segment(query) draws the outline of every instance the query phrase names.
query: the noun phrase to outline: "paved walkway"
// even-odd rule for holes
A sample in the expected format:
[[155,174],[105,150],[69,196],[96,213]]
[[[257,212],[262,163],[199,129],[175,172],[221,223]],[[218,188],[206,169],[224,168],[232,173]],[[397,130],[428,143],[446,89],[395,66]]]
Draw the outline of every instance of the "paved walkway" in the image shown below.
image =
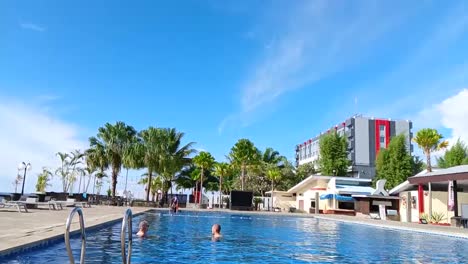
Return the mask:
[[[46,239],[54,238],[58,236],[63,236],[65,229],[65,222],[72,208],[65,208],[67,209],[56,211],[30,209],[28,213],[19,213],[16,211],[8,211],[4,209],[0,209],[0,255],[1,255],[24,245],[33,245],[39,241]],[[90,208],[83,208],[83,212],[85,221],[85,227],[92,227],[103,223],[122,218],[127,207],[94,206]],[[78,215],[75,215],[71,227],[71,231],[79,230]],[[149,208],[134,207],[131,211],[135,214],[148,210]]]

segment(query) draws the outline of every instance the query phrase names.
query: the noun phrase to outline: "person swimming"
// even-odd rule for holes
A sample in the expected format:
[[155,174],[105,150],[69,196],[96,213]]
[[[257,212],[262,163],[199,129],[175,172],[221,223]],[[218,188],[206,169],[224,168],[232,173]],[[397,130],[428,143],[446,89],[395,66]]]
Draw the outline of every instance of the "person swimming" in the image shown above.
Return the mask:
[[148,222],[145,220],[144,220],[140,222],[139,226],[139,230],[137,234],[136,235],[140,237],[145,237],[147,233],[149,226]]
[[172,199],[171,204],[171,210],[173,213],[177,213],[179,205],[178,202],[177,196],[176,196]]
[[215,241],[219,241],[220,238],[222,238],[221,231],[221,226],[218,224],[214,224],[212,227],[212,240]]

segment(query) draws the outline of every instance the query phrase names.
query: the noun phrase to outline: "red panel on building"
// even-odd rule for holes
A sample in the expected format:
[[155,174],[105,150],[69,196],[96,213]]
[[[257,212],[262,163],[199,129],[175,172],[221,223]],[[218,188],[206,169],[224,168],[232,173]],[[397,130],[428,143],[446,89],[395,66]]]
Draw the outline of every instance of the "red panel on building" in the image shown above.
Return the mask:
[[380,150],[380,127],[382,124],[385,128],[385,146],[387,149],[390,142],[390,121],[388,120],[375,120],[375,146],[376,156]]

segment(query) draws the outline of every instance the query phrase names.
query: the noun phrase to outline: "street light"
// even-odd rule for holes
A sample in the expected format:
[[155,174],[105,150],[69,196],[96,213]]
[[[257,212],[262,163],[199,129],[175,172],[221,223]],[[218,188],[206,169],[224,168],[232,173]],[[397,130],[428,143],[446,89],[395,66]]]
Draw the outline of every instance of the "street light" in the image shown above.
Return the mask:
[[336,170],[334,168],[333,171],[334,176],[336,176]]
[[32,168],[30,163],[27,163],[23,162],[19,164],[18,169],[19,170],[24,170],[23,182],[22,186],[22,190],[21,195],[25,194],[24,193],[24,188],[26,176],[26,172]]

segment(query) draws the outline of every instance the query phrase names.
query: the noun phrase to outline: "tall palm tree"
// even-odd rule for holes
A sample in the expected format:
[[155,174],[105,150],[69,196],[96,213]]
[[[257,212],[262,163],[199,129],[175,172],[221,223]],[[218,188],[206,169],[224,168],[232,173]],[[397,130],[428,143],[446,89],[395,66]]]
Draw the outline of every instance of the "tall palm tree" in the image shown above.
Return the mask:
[[435,129],[427,128],[419,130],[413,140],[423,151],[426,156],[427,168],[427,172],[432,172],[431,159],[431,152],[446,148],[448,145],[448,141],[442,140],[443,136]]
[[[159,171],[161,165],[160,158],[161,160],[162,149],[163,143],[160,141],[164,140],[163,133],[161,129],[152,127],[149,128],[140,132],[139,136],[141,140],[140,144],[136,145],[138,148],[139,156],[143,166],[147,168],[147,172],[148,182],[153,182],[152,179],[153,173]],[[149,201],[151,190],[153,186],[152,184],[148,184],[146,196],[146,201]]]
[[277,182],[281,180],[281,171],[276,167],[270,167],[270,169],[268,169],[267,174],[268,179],[271,181],[271,190],[272,206],[273,204],[273,194],[276,181]]
[[91,148],[87,150],[86,151],[86,161],[87,167],[88,167],[94,170],[97,170],[98,172],[94,174],[93,193],[94,195],[95,193],[95,186],[97,181],[101,181],[103,179],[102,178],[106,177],[105,170],[107,170],[109,166],[109,164],[105,150],[103,145],[100,144],[100,142],[95,142],[96,144]]
[[127,125],[123,122],[118,121],[113,125],[107,122],[104,126],[99,128],[98,131],[97,137],[92,137],[89,139],[91,147],[99,145],[103,146],[109,163],[111,167],[112,173],[112,186],[111,191],[112,197],[115,197],[116,192],[117,180],[119,174],[122,166],[122,160],[124,155],[124,151],[133,140],[136,135],[136,130],[131,126]]
[[[200,183],[201,181],[200,187],[201,197],[203,197],[203,179],[205,171],[211,170],[212,169],[215,162],[214,158],[213,157],[209,152],[203,151],[193,158],[193,162],[196,166],[200,168],[201,171],[200,176]],[[200,207],[202,205],[203,201],[203,199],[201,199],[200,203]]]
[[70,160],[71,158],[69,154],[64,152],[59,152],[55,154],[60,157],[61,165],[55,172],[55,174],[61,178],[62,182],[63,191],[64,193],[68,192],[68,188],[69,184],[68,181],[70,180],[69,177],[69,168]]
[[167,199],[167,191],[169,186],[172,186],[172,182],[177,174],[191,164],[191,160],[189,156],[196,152],[192,147],[195,142],[190,142],[184,145],[182,144],[182,140],[185,134],[173,128],[158,128],[158,143],[157,147],[158,155],[156,158],[156,162],[155,171],[161,176],[163,180],[164,203]]
[[215,176],[216,174],[219,178],[219,194],[220,208],[222,208],[222,193],[223,177],[226,177],[230,172],[229,164],[225,162],[215,163]]
[[259,159],[259,151],[250,140],[246,139],[241,139],[232,147],[228,158],[234,166],[237,166],[241,171],[241,190],[244,190],[245,178],[245,174],[248,167],[257,163]]

